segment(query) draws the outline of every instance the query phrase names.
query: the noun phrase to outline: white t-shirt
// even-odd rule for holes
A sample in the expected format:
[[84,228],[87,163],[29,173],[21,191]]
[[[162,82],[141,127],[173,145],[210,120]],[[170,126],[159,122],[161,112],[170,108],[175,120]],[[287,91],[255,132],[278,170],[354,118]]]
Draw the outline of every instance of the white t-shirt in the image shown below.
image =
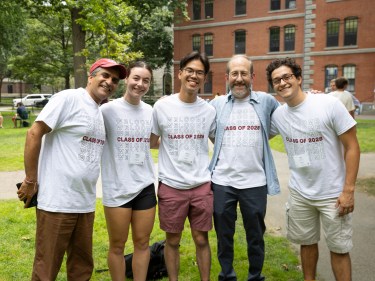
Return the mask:
[[344,105],[349,112],[355,110],[355,106],[353,100],[353,98],[350,92],[346,91],[332,91],[334,92],[330,92],[329,95],[333,96],[339,99]]
[[240,189],[263,186],[266,185],[266,180],[263,162],[263,140],[260,121],[253,107],[249,102],[250,96],[248,99],[242,100],[235,99],[229,120],[226,126],[217,164],[212,174],[212,182],[221,185],[234,187]]
[[346,171],[343,153],[343,147],[338,136],[355,126],[356,122],[351,116],[339,100],[329,95],[325,95],[309,94],[301,104],[295,107],[290,107],[286,104],[278,108],[272,116],[271,135],[281,134],[288,156],[289,167],[291,172],[291,177],[289,183],[289,187],[294,189],[307,198],[314,200],[333,198],[338,197],[342,190],[344,185]]
[[103,197],[103,205],[110,207],[118,207],[132,200],[146,187],[153,183],[155,179],[153,168],[154,166],[150,150],[150,143],[152,111],[152,107],[146,103],[142,102],[138,105],[129,104],[124,98],[119,98],[101,106],[106,130],[106,141],[104,148],[101,165]]
[[42,121],[53,130],[44,136],[39,160],[38,177],[39,184],[38,201],[38,208],[49,212],[81,213],[94,212],[96,200],[96,185],[100,170],[100,161],[105,140],[104,122],[98,106],[84,88],[61,91],[54,95],[38,116],[36,121]]
[[208,146],[208,137],[214,137],[215,129],[215,109],[205,101],[198,97],[197,101],[193,103],[184,103],[179,98],[179,93],[162,99],[155,103],[153,111],[153,120],[152,133],[161,137],[161,143],[159,149],[159,160],[158,164],[159,176],[159,180],[169,186],[179,189],[190,189],[210,181],[211,177],[208,167],[209,163]]

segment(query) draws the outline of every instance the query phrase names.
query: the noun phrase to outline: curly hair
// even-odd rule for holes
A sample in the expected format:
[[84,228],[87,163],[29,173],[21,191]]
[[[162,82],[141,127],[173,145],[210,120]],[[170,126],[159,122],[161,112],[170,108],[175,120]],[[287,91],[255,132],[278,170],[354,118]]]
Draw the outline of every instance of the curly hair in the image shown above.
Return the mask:
[[289,67],[296,78],[298,78],[302,76],[302,70],[300,66],[296,63],[294,59],[287,57],[286,58],[273,60],[267,67],[266,69],[267,79],[270,85],[273,86],[272,81],[272,72],[276,69],[282,66],[284,66]]

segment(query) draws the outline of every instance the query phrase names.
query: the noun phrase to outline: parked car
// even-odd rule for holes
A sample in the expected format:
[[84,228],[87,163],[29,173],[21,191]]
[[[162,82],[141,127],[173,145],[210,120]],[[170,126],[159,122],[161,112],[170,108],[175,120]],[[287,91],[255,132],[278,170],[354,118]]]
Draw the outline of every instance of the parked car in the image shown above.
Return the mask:
[[50,98],[51,98],[52,94],[30,94],[22,98],[19,98],[13,99],[13,106],[16,107],[17,103],[21,102],[26,106],[38,106],[42,107],[47,103]]

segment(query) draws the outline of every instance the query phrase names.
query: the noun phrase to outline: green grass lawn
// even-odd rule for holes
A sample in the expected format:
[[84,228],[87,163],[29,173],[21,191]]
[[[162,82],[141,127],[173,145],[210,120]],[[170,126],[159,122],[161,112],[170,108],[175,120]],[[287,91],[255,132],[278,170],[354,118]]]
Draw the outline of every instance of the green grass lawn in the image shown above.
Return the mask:
[[[5,200],[0,203],[0,223],[2,227],[0,234],[0,280],[30,280],[34,254],[35,232],[35,208],[29,209],[24,209],[19,201],[13,200]],[[263,273],[269,281],[293,281],[302,280],[302,274],[299,268],[299,261],[289,242],[285,238],[266,234],[266,255]],[[108,240],[103,209],[99,198],[97,204],[94,231],[93,253],[95,266],[94,273],[91,280],[105,281],[110,280],[107,263]],[[186,224],[181,243],[180,249],[181,255],[180,276],[179,280],[183,281],[188,280],[195,281],[200,279],[195,257],[195,249],[188,224]],[[241,214],[239,214],[235,238],[235,268],[238,275],[238,280],[246,280],[247,272],[247,257],[245,243],[245,234],[243,230]],[[209,232],[212,252],[212,261],[211,280],[215,280],[220,270],[216,255],[216,239],[214,231]],[[164,232],[159,229],[158,217],[151,236],[151,243],[164,239]],[[66,280],[66,272],[64,264],[56,280]],[[127,244],[125,253],[133,252],[131,239]]]

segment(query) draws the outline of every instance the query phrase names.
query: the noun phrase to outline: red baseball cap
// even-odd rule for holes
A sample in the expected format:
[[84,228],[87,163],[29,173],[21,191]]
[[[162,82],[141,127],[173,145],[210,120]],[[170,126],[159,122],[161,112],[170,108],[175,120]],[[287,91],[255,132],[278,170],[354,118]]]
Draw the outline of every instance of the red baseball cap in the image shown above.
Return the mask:
[[90,68],[90,74],[96,69],[99,67],[106,68],[110,68],[114,67],[118,69],[119,71],[119,78],[122,79],[126,78],[126,68],[122,65],[113,60],[105,58],[104,58],[97,60]]

